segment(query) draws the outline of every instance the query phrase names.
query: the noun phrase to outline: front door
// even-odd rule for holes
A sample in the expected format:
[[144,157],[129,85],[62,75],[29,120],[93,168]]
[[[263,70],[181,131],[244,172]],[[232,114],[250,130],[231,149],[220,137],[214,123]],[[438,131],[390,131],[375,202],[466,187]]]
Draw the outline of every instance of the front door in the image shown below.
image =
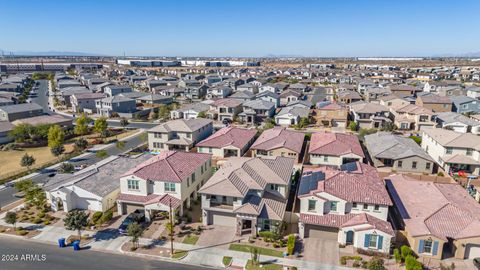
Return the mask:
[[352,231],[348,231],[346,235],[346,243],[349,244],[353,244],[353,240],[354,232]]
[[243,220],[242,229],[251,229],[252,225],[252,220]]

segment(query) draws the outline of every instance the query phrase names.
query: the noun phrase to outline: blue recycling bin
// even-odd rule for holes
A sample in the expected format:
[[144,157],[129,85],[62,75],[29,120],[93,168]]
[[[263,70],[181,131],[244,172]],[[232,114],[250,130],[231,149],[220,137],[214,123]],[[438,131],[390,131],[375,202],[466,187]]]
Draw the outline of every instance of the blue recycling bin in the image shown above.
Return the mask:
[[66,238],[62,238],[58,239],[58,244],[60,248],[64,248],[66,246],[65,239]]
[[80,242],[81,241],[77,240],[75,241],[74,241],[72,245],[73,245],[74,251],[76,251],[80,250]]

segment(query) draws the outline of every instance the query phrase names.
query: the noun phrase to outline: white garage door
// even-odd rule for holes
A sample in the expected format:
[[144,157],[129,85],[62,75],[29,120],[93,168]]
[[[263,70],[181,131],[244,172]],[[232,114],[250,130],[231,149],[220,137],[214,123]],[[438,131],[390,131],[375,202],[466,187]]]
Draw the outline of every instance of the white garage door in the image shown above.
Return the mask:
[[338,239],[338,229],[334,228],[312,225],[305,225],[305,230],[304,237],[307,238],[319,238],[333,240],[337,241]]
[[480,245],[474,245],[468,244],[465,250],[465,255],[467,258],[468,259],[473,259],[479,257],[480,257]]
[[236,217],[234,214],[217,212],[210,212],[210,219],[211,224],[215,225],[224,226],[229,226],[231,227],[236,225]]

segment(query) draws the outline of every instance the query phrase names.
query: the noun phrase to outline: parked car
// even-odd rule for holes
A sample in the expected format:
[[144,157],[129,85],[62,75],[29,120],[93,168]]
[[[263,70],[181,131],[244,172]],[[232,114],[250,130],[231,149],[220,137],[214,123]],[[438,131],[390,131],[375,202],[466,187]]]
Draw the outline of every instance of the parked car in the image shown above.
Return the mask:
[[480,257],[475,258],[473,259],[473,263],[476,268],[480,270]]
[[118,231],[119,231],[120,234],[125,235],[127,232],[128,225],[135,222],[137,223],[141,223],[145,221],[145,213],[137,209],[126,217],[119,227]]

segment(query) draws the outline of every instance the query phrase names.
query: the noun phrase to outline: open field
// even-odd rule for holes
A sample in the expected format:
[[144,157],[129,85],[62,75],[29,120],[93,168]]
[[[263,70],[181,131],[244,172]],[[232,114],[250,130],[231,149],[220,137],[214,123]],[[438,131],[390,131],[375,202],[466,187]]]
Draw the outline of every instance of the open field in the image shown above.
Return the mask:
[[[27,148],[19,150],[0,151],[0,178],[7,177],[8,175],[20,173],[28,169],[20,166],[20,161],[23,155],[26,153],[33,156],[36,160],[35,164],[31,169],[42,167],[44,164],[49,163],[58,159],[51,152],[49,146],[43,146],[45,147]],[[73,144],[66,144],[65,148],[67,154],[73,150]]]

